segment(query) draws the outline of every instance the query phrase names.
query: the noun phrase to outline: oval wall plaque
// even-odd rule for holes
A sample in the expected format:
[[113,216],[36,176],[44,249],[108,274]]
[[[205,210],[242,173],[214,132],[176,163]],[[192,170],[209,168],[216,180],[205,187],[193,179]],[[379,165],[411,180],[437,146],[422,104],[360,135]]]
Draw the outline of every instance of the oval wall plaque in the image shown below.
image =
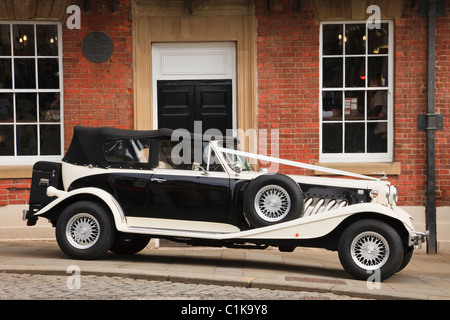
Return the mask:
[[88,34],[84,39],[82,43],[82,51],[85,57],[90,61],[95,63],[99,63],[108,60],[111,55],[113,51],[113,44],[111,39],[108,35],[103,32],[96,31]]

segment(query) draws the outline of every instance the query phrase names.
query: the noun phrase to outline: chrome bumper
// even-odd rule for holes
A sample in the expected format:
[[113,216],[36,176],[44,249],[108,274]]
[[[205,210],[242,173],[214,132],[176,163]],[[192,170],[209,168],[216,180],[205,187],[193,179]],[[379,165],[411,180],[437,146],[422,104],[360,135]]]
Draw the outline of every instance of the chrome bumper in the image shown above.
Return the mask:
[[419,250],[422,246],[422,242],[423,244],[427,238],[429,234],[429,233],[428,229],[427,231],[423,232],[414,231],[410,233],[409,232],[408,246],[414,246],[418,248]]

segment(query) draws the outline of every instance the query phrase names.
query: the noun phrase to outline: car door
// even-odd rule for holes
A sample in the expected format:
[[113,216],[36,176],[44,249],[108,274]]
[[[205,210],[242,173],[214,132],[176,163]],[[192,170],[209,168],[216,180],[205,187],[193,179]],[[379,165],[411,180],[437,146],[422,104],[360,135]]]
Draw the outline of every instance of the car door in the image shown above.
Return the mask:
[[228,223],[230,219],[229,214],[231,202],[230,184],[229,175],[225,172],[211,172],[206,175],[203,171],[189,170],[168,169],[156,168],[150,180],[149,189],[149,217],[157,218],[183,220]]

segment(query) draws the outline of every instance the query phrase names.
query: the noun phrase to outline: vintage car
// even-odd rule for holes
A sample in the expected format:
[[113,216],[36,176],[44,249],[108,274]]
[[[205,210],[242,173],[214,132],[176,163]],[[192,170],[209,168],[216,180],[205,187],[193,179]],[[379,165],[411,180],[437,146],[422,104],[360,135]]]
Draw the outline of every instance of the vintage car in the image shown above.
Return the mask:
[[[427,234],[413,230],[410,216],[397,205],[397,189],[387,181],[348,173],[353,179],[287,175],[256,170],[257,164],[250,165],[247,156],[261,156],[238,151],[236,139],[189,134],[185,139],[173,139],[173,130],[165,129],[142,131],[107,128],[75,127],[72,141],[62,162],[38,162],[34,165],[28,211],[24,211],[24,218],[30,226],[35,224],[38,218],[47,218],[56,229],[56,239],[62,251],[70,257],[78,259],[93,259],[102,257],[109,251],[122,254],[139,252],[154,238],[168,239],[194,245],[262,249],[272,245],[282,251],[291,252],[297,247],[315,247],[338,251],[340,261],[346,271],[356,279],[366,279],[378,270],[380,279],[385,279],[404,268],[410,260],[414,249],[424,241]],[[267,157],[261,157],[289,165],[302,166],[302,163]]]

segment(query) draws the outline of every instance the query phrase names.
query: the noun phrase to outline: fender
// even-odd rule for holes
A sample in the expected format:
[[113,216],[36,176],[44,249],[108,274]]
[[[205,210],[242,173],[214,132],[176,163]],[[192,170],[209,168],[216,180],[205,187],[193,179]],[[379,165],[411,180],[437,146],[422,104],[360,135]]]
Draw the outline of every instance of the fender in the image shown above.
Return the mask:
[[68,199],[74,196],[82,194],[88,194],[94,196],[107,205],[111,212],[113,216],[115,223],[116,229],[119,231],[124,231],[127,229],[126,222],[126,218],[122,210],[120,205],[114,197],[109,193],[101,189],[91,187],[76,189],[68,192],[68,191],[59,190],[53,187],[47,187],[47,196],[52,197],[56,196],[57,198],[49,204],[37,212],[34,216],[38,216],[50,211],[58,205]]
[[380,204],[368,203],[360,203],[312,216],[297,219],[267,227],[249,230],[236,234],[235,238],[244,239],[309,239],[318,238],[326,235],[333,231],[341,223],[348,217],[364,213],[375,213],[387,216],[399,221],[403,224],[409,233],[413,230],[409,214],[401,208],[396,207],[393,209]]

